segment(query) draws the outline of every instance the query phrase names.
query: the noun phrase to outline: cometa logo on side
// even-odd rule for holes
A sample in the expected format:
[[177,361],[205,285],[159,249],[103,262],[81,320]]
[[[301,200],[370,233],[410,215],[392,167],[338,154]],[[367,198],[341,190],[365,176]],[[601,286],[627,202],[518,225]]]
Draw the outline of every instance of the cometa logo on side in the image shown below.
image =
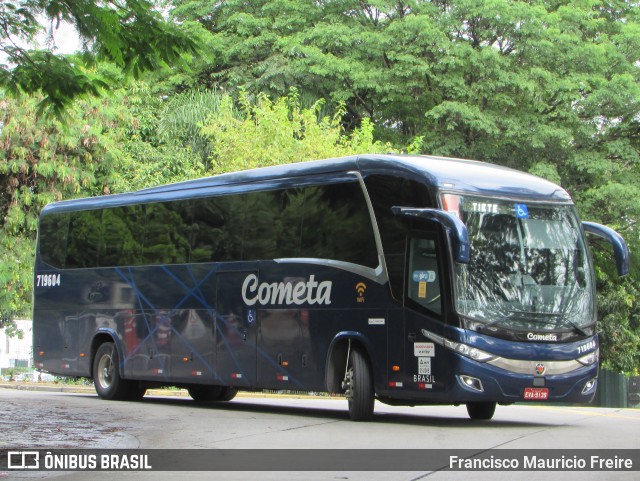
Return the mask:
[[242,297],[247,306],[252,306],[257,303],[261,305],[293,305],[312,304],[327,305],[331,304],[331,295],[332,281],[327,281],[317,282],[312,274],[307,281],[270,283],[259,283],[257,275],[251,274],[245,278],[242,287]]

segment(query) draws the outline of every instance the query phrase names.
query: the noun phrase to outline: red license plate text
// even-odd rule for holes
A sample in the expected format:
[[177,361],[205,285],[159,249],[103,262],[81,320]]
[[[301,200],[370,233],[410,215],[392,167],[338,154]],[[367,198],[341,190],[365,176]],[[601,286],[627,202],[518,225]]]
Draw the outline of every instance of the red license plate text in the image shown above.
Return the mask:
[[526,400],[530,400],[541,401],[548,400],[549,396],[549,388],[536,388],[528,387],[524,389],[524,394],[523,398]]

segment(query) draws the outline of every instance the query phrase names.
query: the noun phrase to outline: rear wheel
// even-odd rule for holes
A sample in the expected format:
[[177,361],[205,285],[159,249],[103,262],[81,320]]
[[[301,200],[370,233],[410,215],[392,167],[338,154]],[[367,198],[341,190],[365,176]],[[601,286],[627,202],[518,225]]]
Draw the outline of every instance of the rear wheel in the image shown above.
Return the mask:
[[221,393],[219,397],[219,401],[231,401],[236,396],[238,391],[235,388],[231,387],[223,387]]
[[95,356],[93,366],[93,378],[96,391],[102,399],[113,400],[129,400],[132,393],[132,384],[128,381],[120,377],[119,370],[119,357],[118,352],[113,342],[104,342],[98,349]]
[[198,385],[196,386],[192,386],[188,388],[188,392],[192,399],[198,402],[209,402],[218,401],[223,390],[222,386],[210,386]]
[[469,417],[475,420],[491,420],[495,412],[496,406],[496,402],[470,402],[466,404]]
[[350,418],[355,421],[365,421],[371,419],[374,409],[374,394],[372,374],[369,364],[365,355],[358,350],[353,350],[350,355],[348,367],[343,386],[348,401],[349,413]]

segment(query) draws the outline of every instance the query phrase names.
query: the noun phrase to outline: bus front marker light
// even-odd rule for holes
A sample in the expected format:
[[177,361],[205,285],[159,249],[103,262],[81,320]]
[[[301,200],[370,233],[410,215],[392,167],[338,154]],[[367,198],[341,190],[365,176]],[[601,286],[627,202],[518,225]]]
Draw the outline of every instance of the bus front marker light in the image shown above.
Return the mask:
[[459,375],[460,380],[464,386],[479,392],[483,392],[484,390],[482,383],[479,379],[470,376],[464,375]]

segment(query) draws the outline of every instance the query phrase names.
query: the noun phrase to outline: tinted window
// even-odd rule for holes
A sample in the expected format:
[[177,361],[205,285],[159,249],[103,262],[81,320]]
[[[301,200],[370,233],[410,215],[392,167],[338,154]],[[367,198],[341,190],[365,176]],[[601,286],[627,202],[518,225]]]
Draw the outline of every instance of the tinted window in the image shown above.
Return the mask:
[[103,210],[101,221],[103,232],[100,242],[98,266],[133,265],[141,264],[143,260],[143,251],[144,229],[145,211],[144,206],[138,205]]
[[[135,205],[44,217],[41,227],[41,253],[44,261],[60,267],[75,268],[105,267],[123,265],[141,265],[236,261],[302,257],[338,260],[373,267],[377,266],[377,252],[367,204],[359,183],[346,183],[240,194],[172,202]],[[70,236],[66,243],[67,223]]]
[[245,210],[243,196],[222,196],[194,200],[194,213],[192,253],[191,262],[221,262],[242,260],[242,252],[245,218],[244,214]]
[[58,268],[64,267],[67,253],[67,238],[69,226],[69,214],[58,214],[56,215],[49,215],[42,218],[40,223],[39,236],[40,253],[44,262]]
[[394,206],[421,207],[432,207],[428,190],[424,185],[408,179],[378,175],[373,175],[366,178],[365,182],[373,207],[381,237],[392,291],[395,297],[399,299],[402,297],[405,260],[405,252],[407,235],[413,226],[413,222],[394,215],[390,208]]
[[102,211],[98,210],[90,210],[72,213],[70,218],[66,260],[65,266],[69,268],[91,268],[98,265],[99,246],[102,239]]
[[442,301],[440,287],[440,278],[438,264],[438,253],[436,241],[432,239],[422,238],[411,238],[409,242],[409,260],[407,276],[407,297],[416,304],[420,306],[436,313],[441,314],[442,310]]
[[374,267],[378,264],[376,245],[368,209],[359,183],[345,183],[306,188],[302,221],[301,246],[300,256],[333,259]]
[[145,221],[144,238],[142,250],[142,264],[179,264],[188,262],[190,247],[190,232],[193,218],[189,201],[179,201],[170,203],[147,204],[145,211]]

